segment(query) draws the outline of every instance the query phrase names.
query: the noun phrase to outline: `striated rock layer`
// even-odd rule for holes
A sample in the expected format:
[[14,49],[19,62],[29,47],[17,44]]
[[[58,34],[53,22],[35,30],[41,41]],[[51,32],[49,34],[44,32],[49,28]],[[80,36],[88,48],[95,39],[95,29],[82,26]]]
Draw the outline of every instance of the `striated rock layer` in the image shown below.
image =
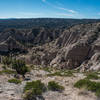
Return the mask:
[[[40,46],[36,47],[39,49],[35,50],[33,46],[32,55],[31,57],[35,58],[32,60],[34,64],[37,64],[43,65],[56,67],[63,68],[73,69],[78,67],[82,69],[80,70],[96,70],[100,69],[99,65],[100,49],[100,23],[96,23],[92,24],[83,24],[74,26],[68,29],[65,29],[64,31],[57,39],[50,43],[39,47]],[[34,62],[35,60],[35,63]]]
[[[44,67],[52,66],[50,67],[65,68],[70,69],[79,68],[84,71],[85,70],[96,70],[100,69],[99,64],[100,66],[100,23],[98,22],[94,23],[82,24],[72,26],[69,28],[60,28],[51,29],[43,27],[41,27],[30,29],[7,29],[0,33],[0,54],[15,53],[19,54],[18,57],[18,58],[22,58],[24,57],[27,63],[32,64],[46,66]],[[24,55],[20,55],[20,53],[25,53]]]

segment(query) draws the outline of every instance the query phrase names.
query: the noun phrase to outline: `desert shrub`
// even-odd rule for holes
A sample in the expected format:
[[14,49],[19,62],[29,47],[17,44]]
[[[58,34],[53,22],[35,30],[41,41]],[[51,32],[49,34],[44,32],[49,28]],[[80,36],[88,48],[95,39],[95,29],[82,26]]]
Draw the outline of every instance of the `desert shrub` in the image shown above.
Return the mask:
[[96,72],[92,72],[87,74],[87,79],[99,79],[99,77]]
[[[35,89],[34,91],[33,89],[28,91],[27,91],[23,97],[23,100],[45,100],[43,96],[41,95],[41,91],[39,94],[39,91]],[[35,94],[36,94],[36,95],[35,96]],[[38,95],[37,96],[37,94],[38,94]]]
[[12,79],[8,80],[9,83],[13,83],[17,84],[21,83],[21,81],[17,79]]
[[4,69],[5,71],[7,68],[5,65],[1,67]]
[[50,81],[48,84],[48,89],[54,91],[63,91],[64,89],[64,87],[60,85],[56,82],[54,81]]
[[55,73],[48,74],[48,76],[61,76],[61,72],[53,72]]
[[30,69],[31,69],[35,70],[35,66],[34,65],[30,65]]
[[45,71],[51,73],[52,70],[48,67],[41,68]]
[[1,71],[0,70],[0,74],[16,74],[16,72],[12,70],[6,69]]
[[80,88],[85,87],[90,84],[90,81],[87,79],[83,79],[78,81],[74,84],[75,87]]
[[69,76],[67,77],[73,76],[73,72],[71,71],[64,71],[63,74],[63,76]]
[[26,92],[25,93],[23,97],[23,100],[37,100],[36,97],[38,97],[34,95],[33,96],[34,92],[33,90],[30,90]]
[[10,65],[12,61],[10,57],[3,57],[2,62],[3,64],[9,66]]
[[12,68],[16,70],[17,73],[23,75],[24,76],[27,71],[28,73],[28,68],[25,63],[25,61],[21,60],[14,60],[12,64]]
[[78,80],[80,81],[76,82],[74,86],[78,88],[85,88],[90,91],[95,92],[96,95],[99,96],[100,96],[100,82],[94,82],[87,79],[81,79],[83,80]]
[[59,71],[52,73],[46,75],[49,76],[64,76],[69,77],[73,76],[73,73],[70,71]]
[[[45,92],[46,88],[44,84],[39,80],[36,81],[28,82],[27,81],[26,87],[25,85],[24,92],[26,92],[26,91],[31,89],[35,90],[35,89],[42,92]],[[40,93],[39,92],[39,94],[40,94]]]
[[40,80],[36,80],[38,81],[27,82],[26,86],[24,88],[24,94],[25,92],[24,100],[33,100],[34,99],[35,100],[37,96],[41,96],[43,92],[47,91],[46,90],[46,86],[45,88],[44,82],[43,84]]

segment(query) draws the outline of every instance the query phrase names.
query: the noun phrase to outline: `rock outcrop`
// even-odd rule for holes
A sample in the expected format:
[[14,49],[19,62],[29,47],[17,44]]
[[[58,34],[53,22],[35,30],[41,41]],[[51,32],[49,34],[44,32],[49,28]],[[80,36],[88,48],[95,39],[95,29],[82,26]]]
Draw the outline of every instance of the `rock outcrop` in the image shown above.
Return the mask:
[[[46,65],[56,67],[62,68],[66,68],[71,69],[79,67],[87,70],[95,70],[100,68],[99,65],[97,64],[100,62],[95,58],[99,58],[100,50],[100,43],[99,45],[100,39],[100,23],[95,23],[93,24],[85,24],[77,25],[65,30],[55,41],[48,44],[51,44],[47,46],[43,46],[41,47],[45,49],[42,49],[40,57],[39,55],[38,55],[38,59],[40,59],[36,62],[39,62],[40,65]],[[35,50],[35,53],[39,54],[39,51],[37,50]],[[90,66],[90,65],[94,65],[94,66]],[[34,56],[37,57],[36,55]],[[50,49],[47,49],[48,48]],[[53,52],[54,51],[56,52]]]
[[19,58],[21,57],[22,59],[22,54],[20,57],[20,53],[26,53],[27,51],[27,54],[24,54],[25,59],[27,63],[36,64],[34,65],[50,66],[54,67],[63,68],[73,69],[79,67],[83,70],[96,70],[100,69],[99,64],[100,45],[100,23],[98,22],[94,23],[92,23],[84,24],[84,23],[64,28],[55,28],[39,27],[35,27],[31,29],[6,29],[0,33],[0,54],[4,54],[18,52],[17,54],[19,54]]

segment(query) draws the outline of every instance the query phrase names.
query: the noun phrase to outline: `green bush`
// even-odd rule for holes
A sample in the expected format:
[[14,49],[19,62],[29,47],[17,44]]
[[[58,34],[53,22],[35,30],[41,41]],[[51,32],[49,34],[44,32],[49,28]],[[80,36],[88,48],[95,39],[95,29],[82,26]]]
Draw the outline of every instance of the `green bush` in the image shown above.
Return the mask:
[[[29,90],[33,89],[34,92],[35,89],[42,92],[45,92],[46,88],[44,84],[40,82],[42,81],[38,80],[37,81],[27,82],[26,87],[25,85],[24,91],[25,93],[28,89]],[[39,94],[40,94],[40,93],[39,92]]]
[[[45,84],[40,81],[41,80],[36,80],[38,81],[27,82],[26,86],[24,88],[24,94],[23,99],[26,100],[37,100],[37,96],[38,98],[41,97],[43,98],[42,94],[44,92],[47,90],[46,86],[44,85]],[[64,87],[59,85],[59,84],[53,81],[52,81],[48,83],[48,88],[49,90],[62,92],[64,89]],[[43,100],[44,100],[45,99],[43,99]]]
[[4,69],[5,71],[7,68],[5,65],[1,67]]
[[12,70],[5,69],[5,70],[0,71],[0,74],[16,74],[16,72]]
[[24,76],[27,71],[28,73],[28,68],[25,63],[25,61],[21,60],[14,60],[12,64],[12,68],[16,70],[17,73],[23,75]]
[[[39,92],[39,91],[35,89],[34,91],[33,89],[28,91],[27,91],[23,97],[23,100],[45,100],[41,94],[41,92]],[[36,94],[36,95],[35,96],[35,94]],[[38,95],[37,96],[37,94],[38,94]]]
[[74,86],[78,88],[85,88],[90,91],[95,92],[96,95],[99,96],[100,96],[100,82],[94,82],[87,79],[81,79],[83,80],[78,80],[80,81],[76,82]]
[[35,81],[29,82],[27,82],[26,86],[24,88],[24,94],[25,92],[24,100],[35,100],[37,96],[41,96],[44,91],[45,93],[46,89],[46,88],[44,84],[39,80]]
[[52,73],[46,75],[49,76],[64,76],[69,77],[73,76],[73,73],[70,71],[59,71]]
[[54,91],[63,91],[64,89],[64,87],[60,85],[56,82],[54,81],[50,81],[48,84],[48,89]]
[[73,75],[72,71],[64,71],[63,74],[63,76],[65,76],[69,77],[73,76]]
[[21,81],[17,79],[12,79],[8,80],[9,83],[13,83],[17,84],[21,83]]
[[11,58],[9,57],[3,57],[2,61],[4,65],[5,65],[9,66],[12,62]]
[[23,97],[23,100],[37,100],[36,97],[38,96],[34,95],[34,91],[32,90],[30,90],[26,92],[25,93]]
[[52,73],[46,75],[48,76],[62,76],[61,73],[62,72],[56,72]]
[[45,71],[51,73],[52,70],[48,67],[41,68]]
[[88,87],[86,86],[90,85],[90,81],[87,79],[84,79],[80,80],[74,84],[75,87],[79,88]]
[[99,77],[96,72],[92,72],[87,74],[87,79],[99,79]]

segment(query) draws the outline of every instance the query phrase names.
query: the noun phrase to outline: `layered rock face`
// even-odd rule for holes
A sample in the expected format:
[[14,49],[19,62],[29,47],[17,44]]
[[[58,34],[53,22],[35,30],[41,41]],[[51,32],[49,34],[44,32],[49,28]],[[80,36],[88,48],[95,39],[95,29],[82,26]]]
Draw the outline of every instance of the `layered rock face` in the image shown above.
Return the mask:
[[[47,45],[43,45],[43,46],[37,48],[42,48],[42,50],[38,49],[39,50],[35,50],[35,55],[34,54],[33,57],[36,61],[35,57],[38,57],[37,62],[40,62],[38,63],[34,63],[37,64],[56,67],[63,68],[73,69],[78,67],[82,69],[80,70],[98,70],[100,67],[99,67],[100,43],[100,23],[96,23],[92,24],[85,24],[77,25],[65,30],[57,39]],[[38,53],[38,56],[35,56],[37,55]]]
[[[46,67],[50,66],[60,68],[65,68],[70,69],[79,68],[82,70],[96,70],[100,69],[99,65],[100,65],[99,61],[100,59],[100,23],[98,22],[95,23],[85,24],[76,25],[69,28],[67,27],[68,28],[58,29],[60,28],[51,29],[43,27],[41,27],[30,29],[23,30],[15,29],[6,30],[0,33],[0,51],[2,55],[2,52],[8,53],[13,51],[22,53],[23,52],[29,52],[26,54],[24,54],[24,56],[26,60],[27,63],[32,64],[46,66]],[[19,54],[19,58],[21,57]]]
[[10,52],[12,52],[12,50],[15,52],[21,52],[19,53],[26,52],[27,52],[29,48],[39,45],[44,45],[42,44],[48,43],[59,37],[59,36],[62,32],[64,30],[58,29],[54,29],[54,30],[41,27],[37,28],[33,28],[28,30],[22,29],[21,30],[17,29],[7,29],[4,31],[0,33],[0,52],[1,52],[0,54],[6,54]]

